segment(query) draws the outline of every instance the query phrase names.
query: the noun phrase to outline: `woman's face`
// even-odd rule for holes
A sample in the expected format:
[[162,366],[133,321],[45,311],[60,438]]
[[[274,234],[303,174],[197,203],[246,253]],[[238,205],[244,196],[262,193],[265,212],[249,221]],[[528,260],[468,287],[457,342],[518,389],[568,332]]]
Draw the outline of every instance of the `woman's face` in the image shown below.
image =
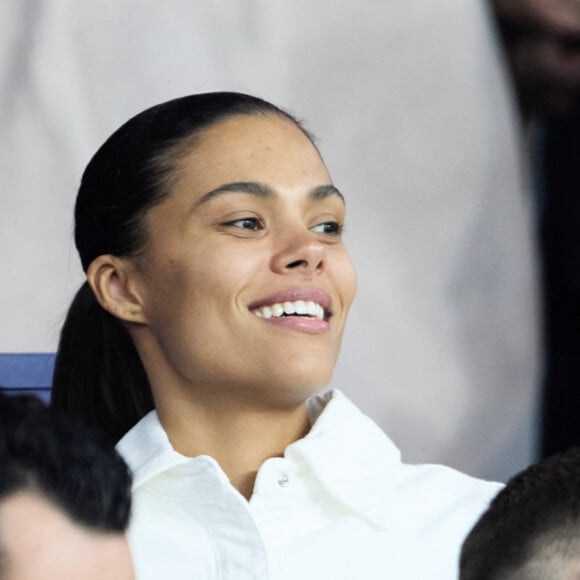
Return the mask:
[[157,397],[167,383],[177,381],[188,388],[253,392],[258,396],[273,393],[282,400],[306,396],[329,383],[340,347],[346,316],[355,292],[355,274],[340,234],[345,212],[344,203],[311,141],[293,124],[275,116],[236,116],[210,127],[180,164],[175,185],[170,195],[147,214],[148,240],[145,252],[135,259],[146,321],[136,342]]

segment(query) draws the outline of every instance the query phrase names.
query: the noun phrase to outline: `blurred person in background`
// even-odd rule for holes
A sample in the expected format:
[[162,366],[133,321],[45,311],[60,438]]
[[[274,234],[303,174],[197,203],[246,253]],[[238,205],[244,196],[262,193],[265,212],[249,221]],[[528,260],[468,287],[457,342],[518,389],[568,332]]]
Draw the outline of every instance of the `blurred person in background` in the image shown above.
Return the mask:
[[51,414],[42,402],[31,397],[6,397],[0,394],[0,579],[8,580],[134,580],[134,573],[125,533],[129,522],[131,478],[127,466],[109,443],[77,424]]
[[491,0],[495,9],[505,44],[508,58],[515,80],[520,103],[526,116],[534,115],[546,118],[570,116],[578,112],[578,100],[580,87],[580,7],[576,0]]
[[576,412],[580,404],[580,299],[580,4],[576,0],[494,0],[524,120],[533,129],[530,133],[532,162],[535,166],[540,247],[542,256],[545,324],[544,339],[546,365],[543,402],[542,454],[546,456],[580,444],[580,426]]
[[530,467],[513,477],[492,502],[487,511],[483,514],[466,539],[462,547],[460,566],[460,580],[577,580],[580,576],[580,449],[574,448],[565,453],[556,455]]

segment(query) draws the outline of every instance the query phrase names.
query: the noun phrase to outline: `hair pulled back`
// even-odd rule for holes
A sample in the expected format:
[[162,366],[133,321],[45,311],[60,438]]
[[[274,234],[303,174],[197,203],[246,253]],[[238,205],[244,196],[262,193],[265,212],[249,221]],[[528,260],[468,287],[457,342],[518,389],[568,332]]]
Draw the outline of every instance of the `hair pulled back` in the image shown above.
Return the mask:
[[[75,205],[75,241],[84,271],[100,255],[130,256],[139,254],[148,238],[144,219],[149,209],[170,194],[172,180],[180,160],[195,147],[195,142],[207,128],[230,117],[240,115],[275,115],[293,122],[307,134],[296,119],[274,105],[256,97],[232,92],[220,92],[186,96],[154,106],[133,117],[112,134],[91,159],[83,174]],[[90,425],[118,439],[155,406],[147,376],[129,334],[122,323],[99,305],[86,281],[74,298],[62,328],[53,377],[52,404],[56,409],[80,418]]]

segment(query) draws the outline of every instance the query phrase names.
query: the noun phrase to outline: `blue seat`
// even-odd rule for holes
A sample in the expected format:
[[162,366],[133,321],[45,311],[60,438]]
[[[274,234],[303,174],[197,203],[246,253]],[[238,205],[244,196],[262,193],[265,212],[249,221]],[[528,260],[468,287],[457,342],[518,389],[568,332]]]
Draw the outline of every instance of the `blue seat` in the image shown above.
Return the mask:
[[50,398],[50,393],[55,357],[55,353],[0,353],[0,387],[5,394],[30,394],[35,395],[48,402]]

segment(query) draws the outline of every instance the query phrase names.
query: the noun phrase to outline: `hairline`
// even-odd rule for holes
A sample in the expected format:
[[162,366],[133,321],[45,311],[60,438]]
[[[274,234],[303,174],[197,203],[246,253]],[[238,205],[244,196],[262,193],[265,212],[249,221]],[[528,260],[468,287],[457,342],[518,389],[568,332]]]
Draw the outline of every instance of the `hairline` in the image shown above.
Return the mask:
[[164,145],[157,154],[152,157],[150,163],[159,166],[167,172],[166,178],[158,185],[166,189],[162,198],[170,194],[171,190],[179,179],[180,165],[195,149],[203,140],[204,135],[210,130],[232,119],[256,116],[266,118],[271,117],[286,121],[298,128],[314,147],[320,157],[320,153],[316,145],[314,136],[306,130],[301,122],[281,109],[275,110],[235,111],[226,113],[213,120],[184,136],[174,139],[172,143]]

